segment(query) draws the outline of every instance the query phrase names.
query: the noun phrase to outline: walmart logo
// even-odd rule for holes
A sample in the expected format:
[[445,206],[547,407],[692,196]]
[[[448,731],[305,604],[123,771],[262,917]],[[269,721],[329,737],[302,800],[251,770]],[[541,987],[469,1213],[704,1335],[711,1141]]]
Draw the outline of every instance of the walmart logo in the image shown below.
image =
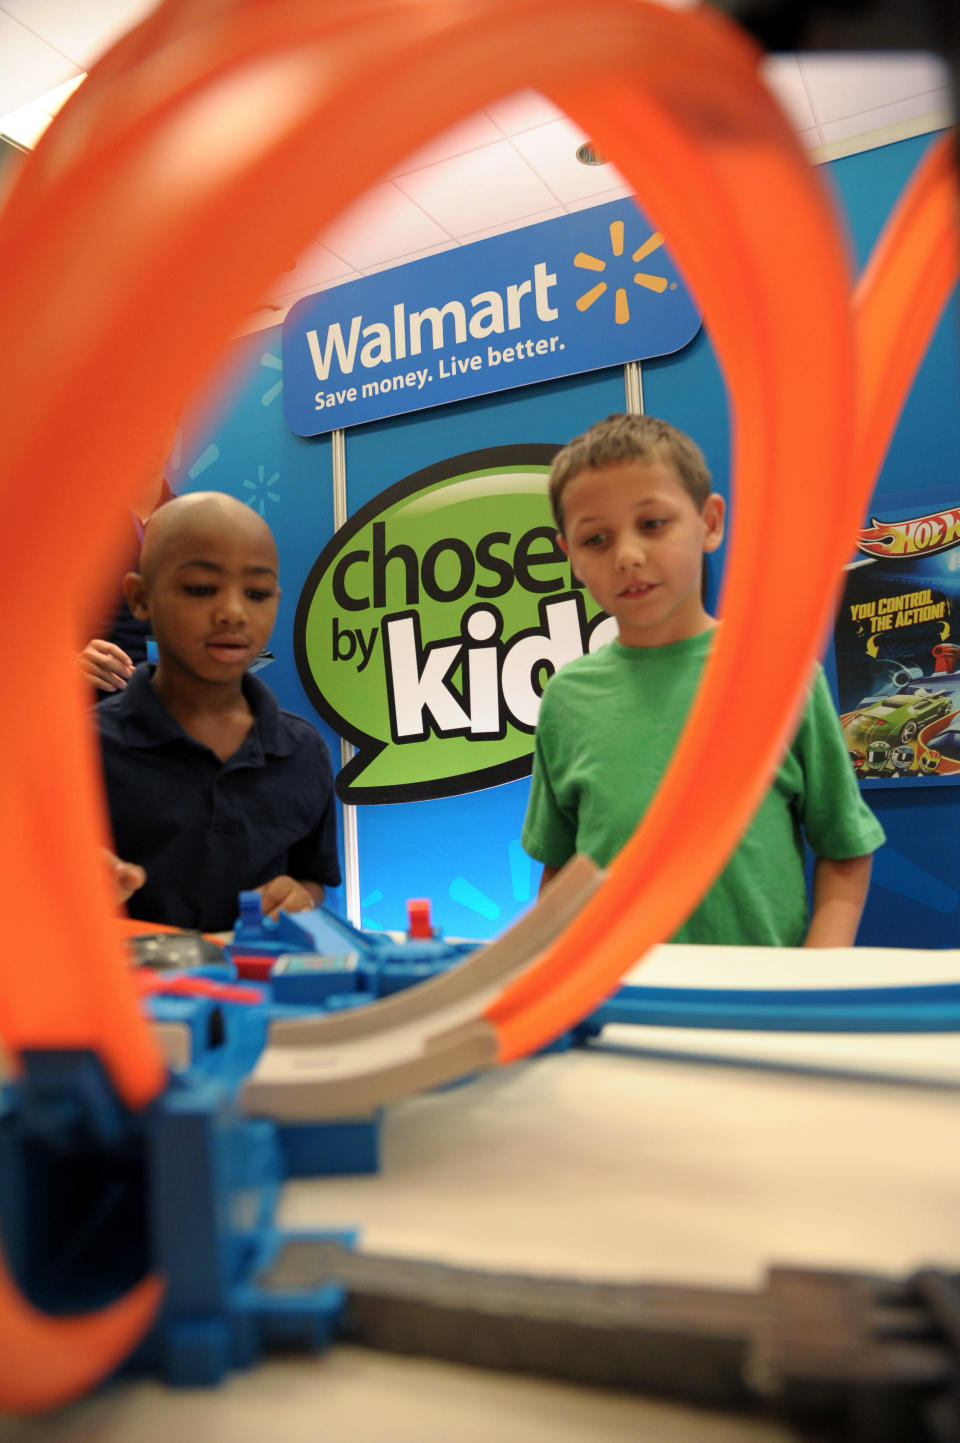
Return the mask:
[[[623,273],[628,265],[621,259],[624,254],[624,222],[618,218],[609,224],[610,247],[613,259],[622,261],[616,270]],[[664,276],[638,271],[632,277],[633,283],[659,294],[668,288],[676,290],[676,282],[669,282]],[[615,290],[614,315],[616,325],[626,324],[630,318],[628,292],[625,285],[617,285]],[[655,232],[631,254],[630,261],[637,265],[664,244],[663,234]],[[607,280],[599,282],[576,299],[576,308],[582,312],[588,310],[609,288]],[[581,250],[574,258],[574,265],[581,269],[603,273],[607,268],[607,261]]]
[[251,494],[244,499],[251,508],[259,512],[260,516],[264,516],[266,508],[265,503],[267,499],[274,503],[279,503],[280,497],[277,491],[273,489],[278,483],[280,479],[279,472],[275,471],[268,477],[266,473],[266,467],[260,463],[257,468],[257,481],[251,481],[248,477],[243,480],[242,487]]
[[[448,250],[298,301],[284,321],[282,370],[262,395],[265,406],[282,392],[285,417],[296,434],[307,436],[471,397],[675,352],[695,336],[700,320],[670,255],[669,242],[628,198]],[[272,499],[261,485],[255,501]]]

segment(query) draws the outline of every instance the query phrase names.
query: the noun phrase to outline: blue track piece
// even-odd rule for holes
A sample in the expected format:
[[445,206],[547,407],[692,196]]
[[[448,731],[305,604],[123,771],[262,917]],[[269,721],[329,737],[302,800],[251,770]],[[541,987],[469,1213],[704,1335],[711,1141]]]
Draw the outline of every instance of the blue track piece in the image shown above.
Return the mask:
[[281,911],[276,921],[263,917],[260,895],[255,892],[240,893],[240,909],[232,941],[224,948],[231,959],[236,956],[286,959],[277,975],[287,978],[274,993],[276,1000],[322,1006],[328,992],[342,993],[352,989],[343,982],[346,974],[352,974],[352,986],[376,998],[399,991],[455,964],[477,949],[479,942],[451,942],[438,935],[425,939],[395,940],[387,934],[358,929],[324,905],[291,916]]
[[790,1032],[907,1033],[946,1033],[960,1031],[960,982],[911,986],[837,989],[715,989],[624,986],[581,1024],[591,1030],[613,1023],[652,1026],[707,1029]]
[[[290,1237],[276,1225],[277,1197],[286,1177],[376,1165],[375,1127],[356,1123],[298,1126],[288,1135],[273,1121],[248,1117],[236,1107],[237,1079],[229,1069],[196,1067],[177,1077],[141,1112],[132,1112],[117,1100],[101,1061],[91,1053],[77,1050],[26,1054],[22,1076],[0,1088],[0,1226],[7,1262],[25,1299],[49,1314],[91,1313],[124,1293],[149,1272],[164,1279],[162,1307],[149,1332],[123,1366],[130,1373],[152,1372],[177,1385],[213,1385],[233,1369],[251,1365],[272,1347],[324,1349],[335,1340],[345,1302],[344,1289],[327,1283],[284,1291],[265,1284],[264,1276]],[[337,1237],[352,1246],[352,1232],[317,1232],[318,1241]]]

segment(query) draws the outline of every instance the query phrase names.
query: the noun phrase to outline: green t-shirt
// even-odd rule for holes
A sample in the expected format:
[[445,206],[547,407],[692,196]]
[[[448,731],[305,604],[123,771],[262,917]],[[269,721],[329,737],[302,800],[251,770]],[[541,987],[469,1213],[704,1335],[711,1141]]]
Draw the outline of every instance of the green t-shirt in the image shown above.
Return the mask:
[[[586,854],[602,867],[608,864],[633,834],[662,777],[694,697],[714,634],[712,629],[674,644],[649,648],[626,647],[618,641],[568,663],[547,683],[536,731],[534,772],[521,843],[534,859],[558,868],[575,853]],[[803,838],[817,855],[840,860],[872,852],[885,841],[882,828],[860,795],[837,716],[820,667],[792,746],[749,828],[717,882],[672,940],[699,943],[800,946],[810,918],[804,872]]]

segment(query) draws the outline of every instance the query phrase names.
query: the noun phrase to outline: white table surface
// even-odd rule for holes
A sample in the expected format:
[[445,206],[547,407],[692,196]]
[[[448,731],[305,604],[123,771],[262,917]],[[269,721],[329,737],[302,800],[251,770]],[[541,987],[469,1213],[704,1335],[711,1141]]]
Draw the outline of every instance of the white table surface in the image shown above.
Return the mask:
[[[408,1099],[390,1108],[383,1122],[383,1166],[379,1176],[296,1180],[283,1191],[279,1221],[292,1229],[356,1224],[365,1250],[536,1273],[756,1288],[773,1262],[902,1273],[930,1261],[960,1268],[960,1037],[814,1037],[618,1028],[600,1046],[528,1060],[446,1091]],[[794,1435],[771,1422],[727,1418],[652,1400],[337,1346],[326,1358],[274,1359],[215,1390],[172,1391],[154,1383],[121,1384],[46,1421],[0,1420],[2,1443],[170,1443],[304,1440],[319,1443],[564,1443],[587,1438],[647,1443],[783,1443]],[[878,982],[960,980],[958,953],[796,953],[662,947],[631,980],[663,985],[856,985],[857,976]]]

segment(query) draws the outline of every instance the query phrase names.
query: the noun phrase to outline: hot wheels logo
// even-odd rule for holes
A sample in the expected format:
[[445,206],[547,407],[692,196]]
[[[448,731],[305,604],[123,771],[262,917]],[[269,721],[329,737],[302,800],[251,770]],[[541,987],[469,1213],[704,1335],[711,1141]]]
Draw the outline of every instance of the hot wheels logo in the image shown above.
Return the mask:
[[872,517],[871,525],[857,533],[856,546],[859,551],[875,557],[908,557],[933,554],[960,544],[960,507],[894,522],[882,522]]

